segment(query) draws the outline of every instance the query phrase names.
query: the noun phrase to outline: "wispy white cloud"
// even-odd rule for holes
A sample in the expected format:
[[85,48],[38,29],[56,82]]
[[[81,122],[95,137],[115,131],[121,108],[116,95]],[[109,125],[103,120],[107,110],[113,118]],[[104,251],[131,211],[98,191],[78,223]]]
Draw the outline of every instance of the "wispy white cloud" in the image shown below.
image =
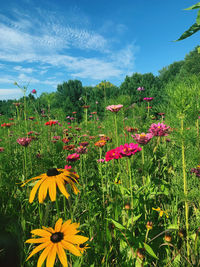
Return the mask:
[[23,92],[19,89],[0,89],[0,100],[4,100],[5,98],[5,100],[10,99],[17,99],[23,96]]
[[16,71],[24,73],[31,73],[35,70],[32,68],[25,68],[21,66],[15,66],[13,69]]
[[[114,48],[113,38],[105,38],[103,33],[106,31],[106,27],[113,25],[112,21],[104,25],[104,30],[103,28],[97,32],[79,24],[66,24],[63,18],[48,11],[48,17],[42,10],[38,9],[34,15],[27,12],[22,12],[17,9],[12,12],[12,19],[0,14],[0,60],[18,65],[11,67],[15,74],[3,75],[0,76],[0,83],[7,83],[11,84],[15,81],[22,83],[42,84],[56,87],[62,80],[48,78],[48,72],[54,70],[60,72],[61,68],[63,74],[67,73],[67,77],[96,80],[115,78],[119,78],[134,71],[135,54],[138,48],[133,44],[124,45],[123,49],[118,49]],[[127,30],[125,25],[119,23],[112,28],[120,35]],[[42,80],[40,75],[44,75]],[[26,62],[26,66],[22,65]],[[0,64],[0,68],[4,66]],[[35,64],[33,69],[32,64]],[[27,65],[32,65],[28,68]]]

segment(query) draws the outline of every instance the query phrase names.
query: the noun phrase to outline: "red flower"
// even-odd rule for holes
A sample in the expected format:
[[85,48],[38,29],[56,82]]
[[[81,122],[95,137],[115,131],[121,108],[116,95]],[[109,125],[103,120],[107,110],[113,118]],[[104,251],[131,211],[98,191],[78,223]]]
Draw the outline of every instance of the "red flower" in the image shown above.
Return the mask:
[[58,121],[51,120],[47,122],[46,121],[45,125],[50,125],[51,126],[58,123]]
[[73,162],[78,160],[79,158],[80,160],[80,155],[76,153],[72,154],[71,154],[67,156],[66,160],[69,161]]

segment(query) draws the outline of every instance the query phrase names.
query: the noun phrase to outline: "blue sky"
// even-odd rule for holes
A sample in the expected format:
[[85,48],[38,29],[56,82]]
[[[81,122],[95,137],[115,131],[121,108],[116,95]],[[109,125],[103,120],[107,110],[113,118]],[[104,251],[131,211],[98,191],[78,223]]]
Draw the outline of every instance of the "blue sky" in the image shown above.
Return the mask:
[[15,81],[22,86],[28,85],[27,95],[32,89],[36,89],[39,95],[44,92],[55,92],[58,84],[71,79],[79,79],[83,85],[95,85],[104,79],[118,86],[122,83],[127,75],[131,76],[134,72],[143,73],[151,72],[155,75],[164,67],[176,61],[182,60],[194,47],[200,44],[199,33],[181,42],[172,42],[194,23],[197,15],[197,10],[185,11],[184,9],[199,1],[178,0],[78,0],[1,0],[0,8],[0,100],[18,98],[22,96],[22,92],[14,85]]

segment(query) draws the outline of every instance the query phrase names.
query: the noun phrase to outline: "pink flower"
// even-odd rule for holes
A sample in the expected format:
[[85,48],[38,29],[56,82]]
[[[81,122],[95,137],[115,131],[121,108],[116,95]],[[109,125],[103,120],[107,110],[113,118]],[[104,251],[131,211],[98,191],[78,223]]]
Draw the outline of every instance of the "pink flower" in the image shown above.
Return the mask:
[[102,163],[105,162],[105,159],[98,159],[97,161],[98,163]]
[[139,87],[138,86],[137,91],[144,91],[145,90],[144,87]]
[[122,158],[122,156],[119,152],[119,149],[117,148],[113,149],[112,149],[106,152],[105,159],[105,161],[109,161],[113,159],[117,159]]
[[155,98],[153,97],[146,97],[144,98],[143,99],[143,100],[149,102],[153,100]]
[[17,141],[17,143],[21,145],[22,146],[27,147],[30,143],[32,139],[27,137],[21,137],[23,138],[18,138]]
[[120,104],[117,105],[111,105],[106,107],[106,110],[108,110],[112,112],[116,112],[116,113],[124,106]]
[[124,157],[129,157],[133,155],[137,152],[141,151],[143,149],[139,147],[138,144],[132,143],[129,144],[125,144],[120,146],[119,149],[120,154]]
[[69,161],[73,162],[78,160],[79,158],[80,160],[80,155],[76,153],[74,153],[69,155],[68,155],[66,159],[68,161]]
[[37,92],[34,88],[31,92],[32,94],[36,94]]
[[73,168],[71,166],[67,165],[66,164],[64,168],[67,169],[67,170]]
[[153,136],[167,136],[169,132],[171,129],[170,127],[162,123],[157,123],[159,124],[152,124],[149,129],[149,132],[153,134]]
[[148,143],[153,137],[154,136],[150,133],[144,134],[146,133],[143,133],[139,134],[131,135],[135,140],[138,144],[144,145]]

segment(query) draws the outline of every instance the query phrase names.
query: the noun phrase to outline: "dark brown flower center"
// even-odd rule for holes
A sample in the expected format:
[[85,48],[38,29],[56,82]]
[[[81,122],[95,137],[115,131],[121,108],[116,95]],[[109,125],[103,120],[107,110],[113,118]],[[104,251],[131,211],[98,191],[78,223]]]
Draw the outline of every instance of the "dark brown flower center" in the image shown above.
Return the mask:
[[57,233],[53,233],[50,238],[50,239],[53,243],[57,243],[61,241],[62,240],[64,235],[63,234],[62,232],[55,232]]
[[55,176],[59,174],[59,172],[56,168],[52,168],[47,171],[47,176]]
[[80,244],[79,246],[80,248],[84,248],[85,246],[85,244]]

